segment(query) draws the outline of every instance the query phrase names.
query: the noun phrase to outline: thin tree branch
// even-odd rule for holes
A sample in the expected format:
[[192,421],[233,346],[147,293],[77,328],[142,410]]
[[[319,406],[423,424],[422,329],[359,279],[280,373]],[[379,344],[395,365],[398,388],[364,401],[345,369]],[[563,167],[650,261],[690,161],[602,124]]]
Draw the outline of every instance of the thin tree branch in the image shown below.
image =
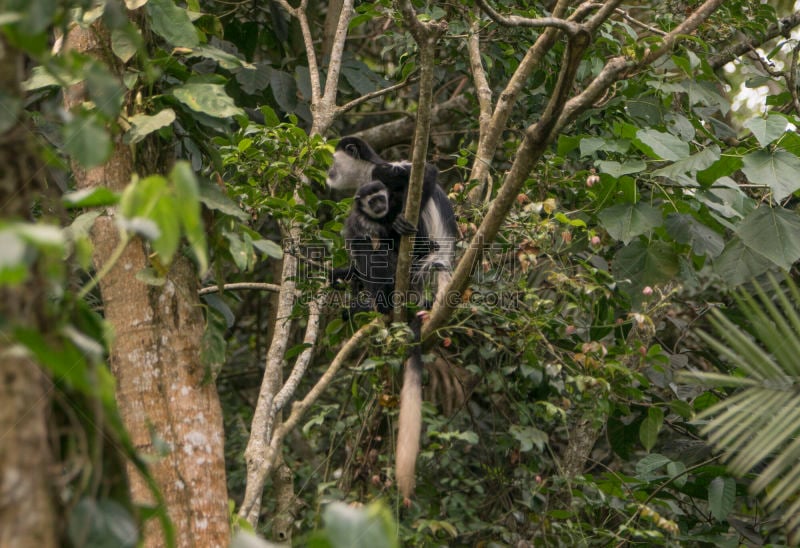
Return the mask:
[[[482,195],[481,185],[486,181],[494,154],[516,100],[524,88],[528,78],[554,44],[559,32],[555,27],[548,27],[528,50],[503,91],[499,95],[498,100],[487,129],[479,142],[469,180],[475,180],[480,183],[469,194],[470,201],[478,202]],[[553,11],[554,16],[559,17],[564,14],[571,1],[567,0],[559,0]]]
[[[225,284],[221,287],[223,291],[236,290],[255,290],[275,292],[281,292],[281,286],[276,284],[248,282],[238,282],[236,283]],[[201,288],[198,292],[199,295],[203,295],[220,292],[220,287],[217,285]]]
[[363,95],[343,105],[336,108],[336,116],[341,115],[358,106],[375,98],[383,96],[403,88],[416,81],[416,77],[410,76],[398,83]]
[[[462,293],[468,283],[470,275],[481,256],[485,244],[493,241],[503,221],[530,172],[556,134],[554,130],[573,84],[582,55],[591,40],[588,32],[580,32],[569,39],[553,94],[539,120],[526,129],[525,136],[506,179],[478,229],[466,252],[457,265],[451,281],[445,293],[446,297]],[[436,301],[427,322],[423,326],[422,337],[426,345],[430,345],[433,339],[428,337],[437,330],[452,314],[458,302],[451,298],[445,298]]]
[[477,95],[480,113],[479,116],[479,142],[482,141],[491,121],[492,111],[492,94],[482,62],[480,47],[479,22],[477,15],[471,23],[471,31],[468,40],[468,51],[470,60],[470,64]]
[[[410,0],[400,0],[397,4],[410,31],[418,45],[420,58],[420,73],[419,94],[411,170],[403,215],[409,223],[416,226],[419,218],[422,190],[431,120],[436,43],[446,29],[446,23],[424,23],[419,20]],[[406,295],[410,285],[410,275],[412,255],[412,238],[403,235],[398,252],[398,261],[395,280],[395,291],[397,295]],[[402,298],[398,302],[394,312],[395,321],[405,321],[405,303]]]
[[737,42],[724,53],[713,57],[709,60],[709,64],[715,71],[749,51],[781,35],[788,36],[792,29],[796,28],[800,23],[800,11],[798,11],[782,19],[776,24],[771,24],[767,29],[765,34],[757,38],[746,38],[742,41],[737,35]]
[[502,15],[495,10],[484,0],[476,0],[476,2],[485,13],[493,20],[500,25],[512,27],[551,28],[556,28],[571,36],[580,31],[580,25],[573,22],[555,17],[530,18],[514,15]]
[[360,328],[347,342],[337,354],[326,371],[302,400],[293,404],[289,417],[279,426],[275,430],[266,448],[262,465],[264,478],[268,476],[274,468],[285,436],[294,429],[310,406],[318,399],[331,383],[342,366],[356,350],[363,339],[370,335],[378,328],[384,325],[381,318],[377,318],[368,324]]

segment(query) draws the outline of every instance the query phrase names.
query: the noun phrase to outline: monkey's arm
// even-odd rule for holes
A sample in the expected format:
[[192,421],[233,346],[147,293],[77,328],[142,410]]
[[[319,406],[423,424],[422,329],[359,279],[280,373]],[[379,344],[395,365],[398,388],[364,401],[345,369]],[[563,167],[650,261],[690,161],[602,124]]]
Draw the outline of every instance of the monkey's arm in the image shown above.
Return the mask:
[[394,231],[401,235],[411,235],[417,233],[417,228],[408,221],[405,218],[402,214],[398,214],[392,224],[392,227]]

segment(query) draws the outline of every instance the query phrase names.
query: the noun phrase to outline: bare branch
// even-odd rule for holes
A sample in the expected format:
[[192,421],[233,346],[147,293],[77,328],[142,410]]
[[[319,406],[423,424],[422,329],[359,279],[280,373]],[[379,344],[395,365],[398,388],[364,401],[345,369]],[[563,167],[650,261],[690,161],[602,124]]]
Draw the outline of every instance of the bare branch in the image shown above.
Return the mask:
[[479,22],[477,17],[471,22],[471,31],[468,40],[468,49],[470,60],[470,64],[480,109],[479,120],[479,130],[480,132],[479,141],[484,139],[484,135],[490,124],[492,113],[492,94],[482,62],[480,47]]
[[[225,291],[240,290],[255,290],[275,292],[281,292],[281,286],[276,284],[248,282],[239,282],[237,283],[224,284],[221,289]],[[203,295],[220,292],[220,287],[215,285],[202,288],[198,291],[198,295]]]
[[[270,441],[268,436],[271,426],[270,413],[273,406],[273,401],[282,381],[282,369],[293,323],[291,317],[296,286],[294,281],[297,269],[297,259],[289,253],[283,255],[283,266],[281,275],[282,283],[281,290],[278,295],[278,303],[273,335],[266,359],[265,370],[251,426],[250,435],[245,452],[247,474],[246,491],[238,514],[255,527],[260,513],[262,492],[267,475],[264,465],[266,457],[266,444]],[[300,237],[299,230],[294,228],[295,236]]]
[[[462,293],[468,282],[470,275],[481,256],[484,244],[493,241],[503,221],[532,168],[556,134],[554,130],[573,84],[582,55],[590,43],[589,33],[581,32],[571,37],[567,45],[554,91],[540,119],[526,129],[525,136],[506,179],[478,229],[466,252],[459,262],[445,293],[448,296]],[[429,319],[423,327],[422,337],[429,346],[431,339],[427,338],[449,318],[455,308],[454,299],[446,298],[436,300]]]
[[[399,0],[398,6],[403,15],[405,22],[418,45],[420,58],[420,73],[419,94],[411,170],[403,215],[409,223],[416,226],[418,221],[422,194],[422,184],[425,170],[431,119],[436,42],[446,29],[446,23],[424,23],[419,20],[410,0]],[[407,235],[402,237],[398,252],[398,261],[395,280],[396,295],[405,295],[409,289],[412,252],[412,239]],[[405,302],[398,302],[394,312],[395,321],[403,321],[405,317]]]
[[408,78],[394,85],[371,92],[349,102],[342,106],[336,108],[336,116],[341,115],[356,107],[377,97],[381,97],[404,87],[417,80],[415,77],[409,76]]
[[477,3],[488,16],[497,23],[504,26],[517,27],[546,28],[556,28],[571,36],[580,31],[580,25],[573,22],[555,17],[530,18],[514,15],[502,15],[495,10],[484,0],[477,0]]
[[[539,36],[534,44],[530,47],[506,86],[499,96],[498,101],[487,130],[479,142],[472,171],[469,176],[469,180],[477,180],[480,184],[470,192],[469,199],[473,202],[477,202],[482,195],[481,186],[486,180],[495,150],[517,98],[524,88],[528,78],[554,44],[559,32],[555,27],[549,27]],[[561,16],[566,10],[569,4],[569,0],[559,0],[553,11],[555,16]]]
[[708,0],[702,4],[680,24],[666,35],[664,37],[659,48],[652,50],[648,50],[643,57],[637,64],[640,67],[644,67],[653,63],[654,61],[673,49],[677,42],[683,36],[691,34],[698,28],[700,24],[707,20],[711,13],[719,7],[725,0]]
[[630,15],[625,10],[617,8],[615,9],[615,13],[619,14],[621,17],[632,24],[641,28],[656,35],[663,36],[667,34],[665,31],[649,25],[643,22],[636,19]]
[[781,35],[788,35],[790,31],[800,25],[800,10],[787,17],[781,19],[777,24],[773,24],[769,26],[765,34],[757,38],[746,38],[742,40],[737,37],[737,42],[724,53],[713,57],[709,62],[710,66],[714,69],[718,69],[749,51]]
[[[271,440],[266,448],[261,470],[262,476],[267,477],[275,467],[284,437],[295,428],[306,411],[322,394],[328,387],[345,362],[358,347],[362,340],[373,333],[376,329],[383,325],[382,318],[377,318],[368,324],[360,328],[347,342],[337,354],[326,371],[302,400],[293,404],[289,417],[279,426],[275,430]],[[248,479],[248,489],[250,484]]]

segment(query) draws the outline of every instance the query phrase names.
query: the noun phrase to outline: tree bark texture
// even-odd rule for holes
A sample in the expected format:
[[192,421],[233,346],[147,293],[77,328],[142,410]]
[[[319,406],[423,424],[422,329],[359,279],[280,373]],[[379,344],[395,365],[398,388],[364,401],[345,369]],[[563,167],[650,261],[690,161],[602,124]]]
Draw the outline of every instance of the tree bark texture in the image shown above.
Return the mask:
[[[13,340],[12,330],[16,326],[43,329],[45,304],[43,284],[33,268],[26,282],[15,287],[0,288],[0,546],[47,548],[56,546],[57,521],[50,487],[53,483],[50,475],[53,460],[48,442],[49,381],[45,373]],[[20,122],[0,134],[0,217],[9,220],[28,220],[33,201],[40,189],[37,176],[40,166],[34,151],[32,133]],[[0,88],[6,97],[19,97],[19,82],[23,79],[22,57],[0,37]]]
[[[222,412],[214,384],[205,382],[205,370],[200,361],[201,343],[205,323],[199,298],[196,271],[188,259],[179,253],[167,273],[165,285],[159,287],[148,285],[136,278],[136,274],[150,264],[146,244],[138,238],[133,238],[112,268],[99,284],[106,319],[114,331],[110,358],[111,368],[117,380],[117,401],[121,415],[137,450],[151,461],[149,468],[163,495],[176,532],[178,546],[228,546],[230,536],[224,460]],[[131,149],[117,140],[112,157],[105,165],[88,170],[72,166],[79,189],[104,185],[118,192],[130,182],[134,167]],[[115,209],[109,209],[96,220],[91,234],[95,267],[98,271],[119,243],[119,231],[114,221]],[[96,27],[92,33],[77,28],[69,33],[68,47],[103,58],[104,52],[110,52],[103,30]],[[152,496],[143,478],[129,465],[131,496],[136,503],[153,503]],[[163,546],[163,537],[157,522],[149,521],[145,531],[145,546]],[[69,109],[82,99],[82,89],[76,85],[65,98]]]

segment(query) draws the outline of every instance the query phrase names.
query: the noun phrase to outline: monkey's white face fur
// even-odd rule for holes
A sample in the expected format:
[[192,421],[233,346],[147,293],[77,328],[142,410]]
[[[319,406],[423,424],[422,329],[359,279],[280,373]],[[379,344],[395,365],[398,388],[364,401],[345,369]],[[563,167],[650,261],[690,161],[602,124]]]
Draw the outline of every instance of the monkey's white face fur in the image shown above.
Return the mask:
[[356,190],[364,183],[372,180],[372,171],[375,165],[367,161],[354,158],[343,151],[336,151],[333,156],[333,162],[331,167],[328,172],[326,182],[327,186],[337,190],[350,191]]

